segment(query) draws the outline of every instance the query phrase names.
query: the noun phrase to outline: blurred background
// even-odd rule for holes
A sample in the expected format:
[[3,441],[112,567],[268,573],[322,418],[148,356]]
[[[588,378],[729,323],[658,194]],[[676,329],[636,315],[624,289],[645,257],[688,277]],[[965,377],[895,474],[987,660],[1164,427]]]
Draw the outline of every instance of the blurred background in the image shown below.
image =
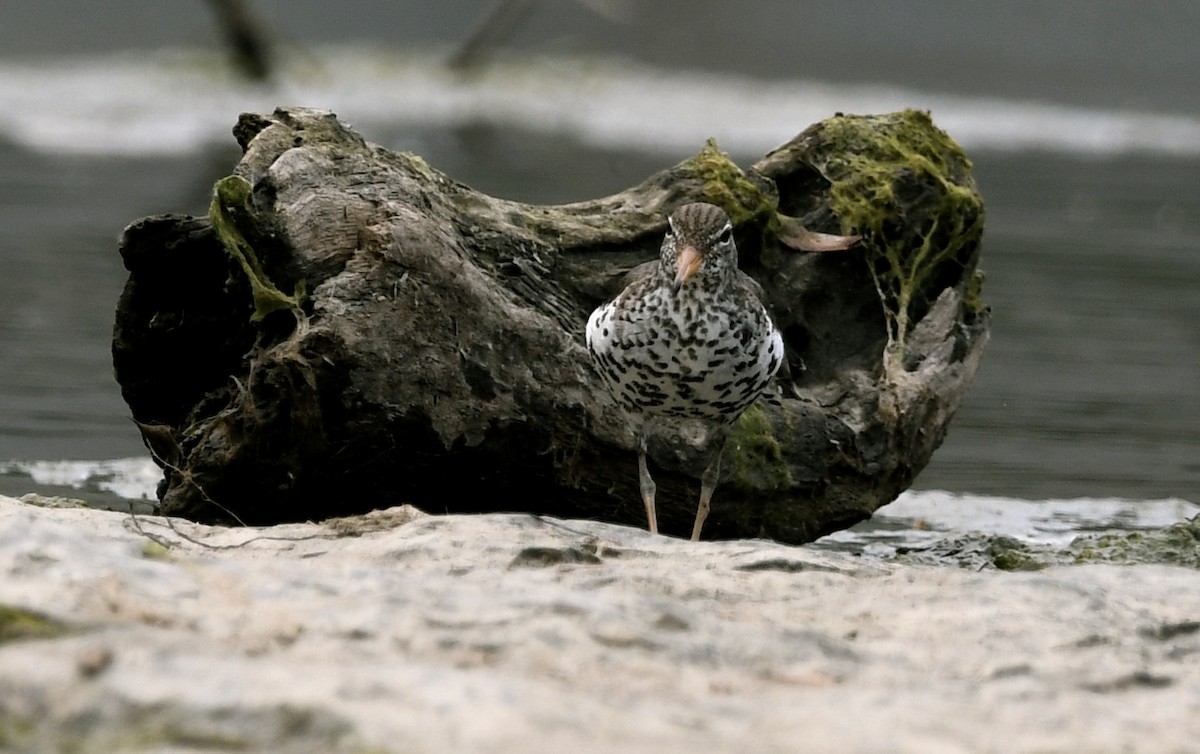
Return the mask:
[[743,165],[836,111],[863,113],[922,107],[969,152],[989,210],[984,252],[985,300],[993,309],[992,339],[972,391],[917,488],[1035,500],[1051,498],[1200,499],[1200,47],[1200,5],[1188,0],[1133,3],[1089,3],[820,0],[544,0],[540,2],[250,0],[243,9],[263,42],[261,59],[231,52],[227,2],[110,0],[5,0],[0,6],[0,414],[0,492],[13,494],[71,483],[98,494],[147,494],[155,477],[112,377],[109,353],[113,311],[125,277],[115,245],[125,224],[156,212],[205,213],[212,181],[229,172],[239,154],[229,131],[240,113],[297,104],[332,109],[370,141],[419,153],[444,173],[491,194],[535,202],[567,202],[614,192],[695,153],[709,135]]

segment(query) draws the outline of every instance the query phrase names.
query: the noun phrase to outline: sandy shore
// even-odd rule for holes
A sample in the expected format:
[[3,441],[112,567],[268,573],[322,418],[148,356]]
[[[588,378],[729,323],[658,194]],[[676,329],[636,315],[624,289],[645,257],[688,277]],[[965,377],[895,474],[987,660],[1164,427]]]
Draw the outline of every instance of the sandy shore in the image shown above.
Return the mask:
[[871,562],[849,555],[754,541],[694,544],[594,522],[544,520],[525,515],[430,517],[408,507],[316,524],[230,529],[78,508],[50,508],[0,496],[0,748],[5,751],[538,752],[1187,752],[1200,748],[1200,591],[1195,569],[1158,565],[1080,565],[1016,572]]

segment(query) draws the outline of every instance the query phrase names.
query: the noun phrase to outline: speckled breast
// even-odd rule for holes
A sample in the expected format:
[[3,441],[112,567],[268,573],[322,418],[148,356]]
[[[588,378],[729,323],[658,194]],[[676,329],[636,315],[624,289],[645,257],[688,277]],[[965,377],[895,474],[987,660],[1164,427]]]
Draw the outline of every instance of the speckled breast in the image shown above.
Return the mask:
[[663,289],[656,289],[644,298],[618,300],[597,309],[588,322],[588,350],[615,399],[627,413],[683,417],[732,422],[761,395],[783,359],[782,339],[759,302],[749,309],[721,301],[698,302],[672,296]]

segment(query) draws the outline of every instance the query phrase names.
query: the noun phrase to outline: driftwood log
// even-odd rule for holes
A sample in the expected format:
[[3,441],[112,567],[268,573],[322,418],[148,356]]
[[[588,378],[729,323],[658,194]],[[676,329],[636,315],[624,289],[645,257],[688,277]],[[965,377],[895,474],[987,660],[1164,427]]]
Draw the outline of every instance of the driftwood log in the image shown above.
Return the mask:
[[[734,221],[742,268],[762,285],[765,302],[785,336],[789,355],[771,397],[748,410],[731,435],[706,537],[764,537],[798,544],[860,521],[908,487],[938,447],[979,363],[988,332],[977,266],[984,209],[962,151],[921,112],[836,117],[817,123],[743,172],[710,142],[698,155],[614,196],[562,206],[537,206],[493,198],[452,180],[418,157],[372,146],[326,111],[291,109],[242,117],[233,131],[244,152],[232,175],[216,184],[210,217],[172,215],[144,218],[127,227],[119,248],[130,275],[117,309],[113,349],[116,376],[142,436],[165,472],[159,491],[161,512],[205,521],[280,522],[343,515],[405,502],[433,512],[522,511],[644,525],[633,439],[585,354],[583,331],[590,310],[616,291],[626,271],[656,255],[672,207],[702,199],[722,206]],[[650,452],[663,531],[687,535],[694,514],[700,463],[685,431],[651,441]],[[862,235],[861,246],[842,252],[800,253],[781,243],[807,231]]]

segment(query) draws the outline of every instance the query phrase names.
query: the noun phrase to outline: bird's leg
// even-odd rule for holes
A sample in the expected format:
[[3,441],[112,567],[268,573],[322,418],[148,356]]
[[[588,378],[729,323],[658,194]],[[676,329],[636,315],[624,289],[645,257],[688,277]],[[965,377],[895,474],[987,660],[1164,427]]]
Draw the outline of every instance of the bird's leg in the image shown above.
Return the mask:
[[638,433],[638,440],[639,446],[638,455],[640,490],[645,506],[649,531],[654,534],[658,532],[655,502],[656,486],[648,470],[646,457],[647,441],[644,433]]
[[710,509],[710,502],[720,476],[721,460],[727,437],[727,429],[718,430],[719,435],[710,441],[710,447],[715,448],[710,454],[709,462],[701,477],[701,492],[691,538],[694,542],[699,540],[701,531]]

